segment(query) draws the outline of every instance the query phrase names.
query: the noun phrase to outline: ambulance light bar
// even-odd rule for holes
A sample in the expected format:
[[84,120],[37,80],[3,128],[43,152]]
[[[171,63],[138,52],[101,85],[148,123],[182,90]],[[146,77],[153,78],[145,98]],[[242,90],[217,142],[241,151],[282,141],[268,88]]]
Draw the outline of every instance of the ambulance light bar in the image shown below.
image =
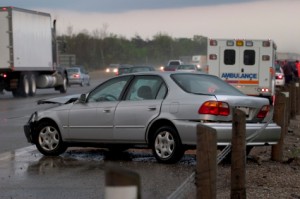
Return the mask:
[[217,40],[212,40],[211,38],[210,42],[210,46],[217,46],[218,43]]
[[246,46],[250,47],[253,46],[253,41],[248,41],[250,40],[246,41]]
[[234,41],[232,40],[227,40],[227,46],[234,46]]
[[244,46],[244,41],[242,40],[237,40],[236,42],[236,46]]
[[263,41],[262,46],[265,47],[270,47],[271,44],[270,41]]

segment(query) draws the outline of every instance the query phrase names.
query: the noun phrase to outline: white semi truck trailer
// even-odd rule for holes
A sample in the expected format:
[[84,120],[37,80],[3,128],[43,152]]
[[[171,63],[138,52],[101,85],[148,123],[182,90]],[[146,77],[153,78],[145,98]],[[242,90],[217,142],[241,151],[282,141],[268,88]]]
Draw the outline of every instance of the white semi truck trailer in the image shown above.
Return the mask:
[[0,88],[0,92],[4,90],[12,93],[14,97],[21,97],[34,96],[37,89],[49,88],[53,88],[64,94],[67,90],[67,75],[65,69],[58,67],[57,59],[57,55],[55,21],[52,22],[50,14],[41,12],[35,11],[12,7],[0,7]]

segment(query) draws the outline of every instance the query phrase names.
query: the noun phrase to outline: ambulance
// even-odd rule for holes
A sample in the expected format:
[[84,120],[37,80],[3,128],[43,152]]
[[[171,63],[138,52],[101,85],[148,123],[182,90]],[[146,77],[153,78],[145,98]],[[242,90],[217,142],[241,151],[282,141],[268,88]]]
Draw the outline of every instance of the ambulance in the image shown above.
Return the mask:
[[269,99],[271,103],[274,101],[275,91],[275,69],[276,51],[277,47],[273,40],[260,40],[238,39],[208,39],[207,52],[207,65],[205,69],[207,73],[218,76],[219,77],[237,88],[247,95],[265,97]]

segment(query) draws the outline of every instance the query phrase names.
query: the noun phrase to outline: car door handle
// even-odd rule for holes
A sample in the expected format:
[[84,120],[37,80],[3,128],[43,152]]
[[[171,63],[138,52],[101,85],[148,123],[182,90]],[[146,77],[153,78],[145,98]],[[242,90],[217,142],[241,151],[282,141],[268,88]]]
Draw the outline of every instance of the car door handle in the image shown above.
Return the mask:
[[111,111],[111,109],[109,108],[107,108],[102,111],[106,113],[112,112]]
[[148,107],[148,110],[152,111],[156,110],[156,107]]

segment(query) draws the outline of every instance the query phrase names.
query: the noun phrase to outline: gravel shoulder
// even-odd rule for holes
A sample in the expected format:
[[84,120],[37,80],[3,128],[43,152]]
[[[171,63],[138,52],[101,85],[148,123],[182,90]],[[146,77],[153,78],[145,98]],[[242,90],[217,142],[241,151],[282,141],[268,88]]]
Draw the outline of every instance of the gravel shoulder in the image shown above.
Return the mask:
[[[247,159],[246,166],[246,195],[248,199],[256,199],[260,198],[267,199],[275,199],[273,198],[282,199],[300,199],[300,127],[299,129],[300,120],[296,122],[297,126],[290,127],[291,131],[287,133],[284,140],[283,157],[283,162],[271,161],[272,146],[258,147],[253,149]],[[226,165],[218,165],[217,186],[217,199],[230,198],[230,188],[231,184],[230,180],[231,176],[231,171],[230,164]]]

